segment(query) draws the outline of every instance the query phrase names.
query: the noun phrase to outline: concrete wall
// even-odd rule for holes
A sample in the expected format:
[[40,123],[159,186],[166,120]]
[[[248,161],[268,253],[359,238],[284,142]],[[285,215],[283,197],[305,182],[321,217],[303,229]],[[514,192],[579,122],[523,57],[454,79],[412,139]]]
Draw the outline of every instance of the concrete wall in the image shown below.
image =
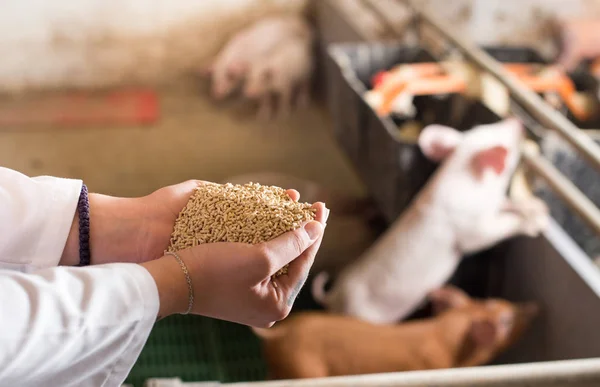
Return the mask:
[[[491,44],[498,43],[533,46],[545,55],[552,56],[556,55],[556,48],[552,40],[552,21],[562,18],[589,16],[600,16],[600,0],[412,0],[418,1],[427,7],[435,14],[443,18],[459,33],[481,44]],[[390,37],[390,32],[374,21],[372,8],[359,4],[364,0],[328,0],[336,3],[338,7],[353,18],[357,27],[364,31],[363,36],[373,39]],[[402,4],[402,0],[367,0],[377,9],[383,12],[399,31],[405,26],[410,14]]]
[[[462,0],[452,3],[462,3],[462,6],[454,6],[449,16],[451,22],[460,31],[481,44],[503,43],[507,44],[528,45],[535,47],[544,54],[552,56],[556,54],[554,45],[551,38],[551,25],[554,20],[563,18],[589,16],[594,17],[600,16],[600,1],[596,0],[471,0],[467,1]],[[443,10],[449,2],[441,0],[429,0],[434,10]]]
[[173,74],[198,68],[210,58],[234,31],[268,13],[283,10],[300,11],[306,0],[123,0],[115,1],[93,0],[2,0],[0,7],[0,90],[18,90],[29,87],[80,86],[104,86],[121,82],[132,83],[161,80]]
[[[300,11],[308,0],[124,0],[116,1],[94,0],[2,0],[0,7],[0,91],[21,89],[29,87],[102,86],[120,83],[133,83],[164,80],[174,74],[198,68],[213,56],[231,34],[243,26],[265,14],[281,10]],[[475,38],[482,43],[498,42],[532,44],[552,55],[552,47],[548,43],[548,20],[555,16],[594,15],[600,16],[600,0],[422,0],[429,4],[434,11],[448,19],[459,31]],[[372,0],[385,4],[394,0]]]

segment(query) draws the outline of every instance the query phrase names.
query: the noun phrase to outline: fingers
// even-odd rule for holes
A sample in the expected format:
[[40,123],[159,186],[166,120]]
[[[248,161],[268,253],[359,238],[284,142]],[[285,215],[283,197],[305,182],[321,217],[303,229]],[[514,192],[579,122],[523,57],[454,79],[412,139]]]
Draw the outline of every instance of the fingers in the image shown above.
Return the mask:
[[310,228],[319,228],[319,222],[323,228],[319,230],[320,234],[316,241],[311,244],[303,253],[289,263],[288,276],[280,278],[284,285],[284,289],[290,289],[296,286],[303,276],[307,275],[313,263],[322,241],[324,230],[329,214],[329,209],[327,209],[323,203],[319,202],[312,206],[317,208],[316,220],[310,225],[306,223],[305,227]]
[[307,249],[320,238],[323,233],[324,227],[320,222],[314,221],[310,221],[299,228],[293,231],[288,232],[270,241],[262,243],[258,246],[269,261],[270,275],[274,274],[278,270],[298,257]]
[[572,71],[577,65],[580,58],[576,57],[578,56],[568,48],[557,58],[556,63],[566,71]]
[[[276,289],[282,294],[281,298],[285,300],[287,307],[291,307],[307,279],[309,273],[319,249],[323,238],[323,232],[320,237],[296,259],[289,264],[287,275],[276,278],[277,285]],[[321,223],[325,227],[329,215],[329,211],[323,203],[314,203],[317,210],[317,219],[319,223],[313,222],[317,224]]]
[[[274,292],[280,292],[279,299],[283,299],[287,308],[291,308],[305,283],[311,268],[314,262],[322,242],[324,233],[315,242],[297,258],[291,262],[288,268],[287,275],[276,278],[277,285]],[[323,203],[314,203],[317,208],[317,218],[319,222],[325,226],[329,217],[329,211]]]
[[556,61],[565,71],[573,71],[585,57],[586,46],[588,42],[589,35],[585,31],[585,27],[580,26],[578,22],[570,21],[561,23],[560,42],[560,54]]
[[307,279],[311,268],[314,262],[317,253],[322,241],[322,236],[299,257],[290,263],[288,270],[288,274],[274,279],[277,283],[276,290],[282,292],[282,297],[288,307],[291,307]]
[[173,185],[168,187],[173,194],[177,197],[182,196],[188,196],[192,193],[194,189],[203,184],[209,183],[201,180],[188,180],[181,183]]
[[290,189],[286,190],[286,192],[290,197],[293,201],[297,202],[299,200],[300,196],[299,192],[294,189]]
[[[193,180],[188,180],[184,182],[170,186],[170,189],[176,194],[188,194],[196,188],[201,185],[209,183],[209,182],[201,180],[197,180],[191,179]],[[294,201],[298,202],[300,195],[298,191],[294,189],[289,189],[285,191],[290,197]]]
[[316,213],[315,220],[319,222],[324,225],[325,225],[329,216],[330,210],[326,208],[324,203],[320,202],[316,202],[312,207],[316,209]]

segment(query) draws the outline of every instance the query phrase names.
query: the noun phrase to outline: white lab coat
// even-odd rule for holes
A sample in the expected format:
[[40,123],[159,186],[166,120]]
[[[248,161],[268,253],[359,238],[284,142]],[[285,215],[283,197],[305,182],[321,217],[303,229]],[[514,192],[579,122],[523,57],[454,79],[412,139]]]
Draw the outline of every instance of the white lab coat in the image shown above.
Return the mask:
[[120,386],[136,361],[157,317],[159,302],[157,287],[149,272],[137,264],[117,263],[83,268],[73,267],[57,267],[64,248],[76,208],[82,181],[47,177],[30,178],[17,172],[0,167],[0,386],[50,386]]

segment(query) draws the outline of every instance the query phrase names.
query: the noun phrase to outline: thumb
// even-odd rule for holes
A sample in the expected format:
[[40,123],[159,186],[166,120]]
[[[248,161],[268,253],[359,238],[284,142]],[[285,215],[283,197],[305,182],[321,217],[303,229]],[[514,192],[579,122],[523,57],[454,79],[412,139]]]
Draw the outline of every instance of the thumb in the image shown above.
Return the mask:
[[167,200],[170,202],[174,201],[183,208],[196,188],[204,184],[207,184],[208,182],[200,180],[188,180],[181,183],[176,184],[167,186],[159,189],[151,193],[148,197],[160,197],[155,200]]
[[286,233],[270,241],[262,243],[267,252],[271,265],[274,269],[272,274],[298,257],[322,236],[324,228],[320,222],[316,221],[311,221],[306,223],[301,227],[295,230]]

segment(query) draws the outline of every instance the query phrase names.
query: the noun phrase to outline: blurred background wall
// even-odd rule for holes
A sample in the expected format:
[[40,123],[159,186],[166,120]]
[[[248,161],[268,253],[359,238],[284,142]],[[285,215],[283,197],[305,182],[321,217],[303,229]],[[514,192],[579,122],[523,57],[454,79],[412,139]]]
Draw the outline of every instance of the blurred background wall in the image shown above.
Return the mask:
[[[93,0],[2,0],[0,7],[0,90],[19,90],[29,87],[106,86],[127,82],[132,83],[161,81],[173,75],[198,69],[212,56],[231,34],[247,24],[270,12],[284,10],[304,12],[308,0],[125,0],[115,1]],[[554,55],[554,48],[549,39],[549,24],[553,18],[600,14],[600,0],[422,0],[459,30],[483,43],[511,43],[532,44],[547,55]],[[394,0],[371,0],[385,4]],[[398,23],[406,16],[398,13]]]
[[553,21],[562,18],[596,16],[600,15],[600,1],[596,0],[455,0],[451,1],[435,0],[426,0],[432,8],[440,15],[445,15],[456,29],[480,44],[490,44],[497,43],[531,45],[535,47],[546,55],[555,56],[555,48],[551,39]]
[[18,90],[29,87],[84,86],[106,86],[123,82],[134,83],[161,80],[182,71],[190,71],[201,67],[235,31],[268,13],[278,10],[302,11],[306,0],[125,0],[115,1],[93,0],[2,0],[0,6],[0,90]]

